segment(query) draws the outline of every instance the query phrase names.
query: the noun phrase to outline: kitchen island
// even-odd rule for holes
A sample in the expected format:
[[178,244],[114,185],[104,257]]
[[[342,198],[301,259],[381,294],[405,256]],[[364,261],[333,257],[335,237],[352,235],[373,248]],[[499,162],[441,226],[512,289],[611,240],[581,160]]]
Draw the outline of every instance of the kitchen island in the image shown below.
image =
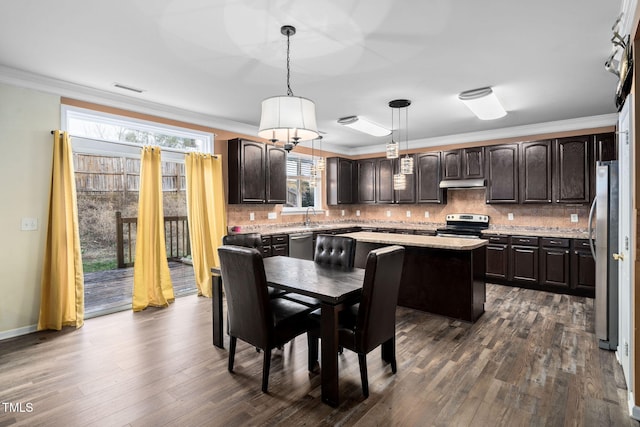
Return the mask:
[[357,240],[355,266],[364,268],[369,251],[383,246],[394,245],[401,245],[406,248],[398,300],[398,305],[416,309],[470,322],[474,322],[483,314],[486,295],[485,287],[486,255],[485,247],[488,242],[483,239],[477,239],[367,232],[341,234]]

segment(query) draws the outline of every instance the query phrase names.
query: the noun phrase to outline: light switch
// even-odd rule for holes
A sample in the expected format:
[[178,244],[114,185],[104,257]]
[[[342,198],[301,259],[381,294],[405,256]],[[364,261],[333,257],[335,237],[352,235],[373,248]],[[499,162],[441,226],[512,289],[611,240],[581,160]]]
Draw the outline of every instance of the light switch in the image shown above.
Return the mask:
[[345,210],[341,210],[341,216],[345,216]]
[[23,217],[21,221],[21,230],[24,231],[34,231],[38,229],[38,222],[37,218],[33,218]]
[[391,211],[389,210],[386,211],[386,216],[389,217],[391,217]]
[[255,219],[255,214],[254,212],[250,212],[249,216],[250,221],[254,221]]
[[427,218],[431,217],[430,216],[429,211],[425,211],[424,213],[424,217]]
[[577,223],[578,221],[578,214],[571,214],[570,217],[570,221],[573,223]]
[[408,210],[406,212],[406,217],[409,218],[411,217],[411,212],[412,211]]
[[356,210],[356,216],[359,217],[360,215],[360,210]]
[[329,210],[326,210],[325,212],[325,216],[328,217],[330,216]]
[[508,220],[512,221],[514,220],[514,216],[513,213],[508,213]]

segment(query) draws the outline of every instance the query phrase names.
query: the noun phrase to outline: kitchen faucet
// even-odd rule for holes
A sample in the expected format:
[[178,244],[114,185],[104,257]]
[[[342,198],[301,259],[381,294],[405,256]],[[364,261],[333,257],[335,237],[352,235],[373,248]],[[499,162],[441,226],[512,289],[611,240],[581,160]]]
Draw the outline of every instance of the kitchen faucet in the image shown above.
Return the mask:
[[313,210],[313,214],[315,217],[316,213],[315,208],[311,206],[308,206],[306,210],[304,225],[307,227],[309,227],[311,223],[310,224],[309,211],[310,209]]

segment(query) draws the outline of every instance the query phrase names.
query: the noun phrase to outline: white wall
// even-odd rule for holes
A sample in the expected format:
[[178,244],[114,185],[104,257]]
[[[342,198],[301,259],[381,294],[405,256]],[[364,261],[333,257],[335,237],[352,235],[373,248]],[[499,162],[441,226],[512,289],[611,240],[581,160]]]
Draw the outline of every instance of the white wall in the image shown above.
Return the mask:
[[[22,334],[36,329],[40,300],[40,283],[43,260],[43,250],[46,234],[51,173],[53,138],[49,131],[60,128],[60,97],[51,94],[0,84],[0,339]],[[21,231],[21,221],[23,217],[38,218],[38,229],[34,231]]]

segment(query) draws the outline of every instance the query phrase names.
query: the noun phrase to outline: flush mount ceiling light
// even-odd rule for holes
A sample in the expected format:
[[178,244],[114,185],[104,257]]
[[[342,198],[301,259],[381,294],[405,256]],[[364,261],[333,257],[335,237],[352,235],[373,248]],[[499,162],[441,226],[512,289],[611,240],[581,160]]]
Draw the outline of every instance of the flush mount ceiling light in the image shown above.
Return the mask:
[[281,26],[281,33],[287,37],[287,95],[270,97],[262,101],[262,111],[258,135],[275,143],[279,141],[283,142],[285,150],[290,151],[301,141],[316,139],[319,134],[317,128],[314,102],[306,98],[294,96],[290,84],[290,37],[296,33],[295,27],[289,25]]
[[373,136],[380,137],[389,135],[391,131],[364,118],[356,116],[349,116],[338,119],[338,123],[340,124]]
[[459,94],[458,97],[480,120],[492,120],[504,117],[507,113],[490,87],[483,88],[466,91]]

